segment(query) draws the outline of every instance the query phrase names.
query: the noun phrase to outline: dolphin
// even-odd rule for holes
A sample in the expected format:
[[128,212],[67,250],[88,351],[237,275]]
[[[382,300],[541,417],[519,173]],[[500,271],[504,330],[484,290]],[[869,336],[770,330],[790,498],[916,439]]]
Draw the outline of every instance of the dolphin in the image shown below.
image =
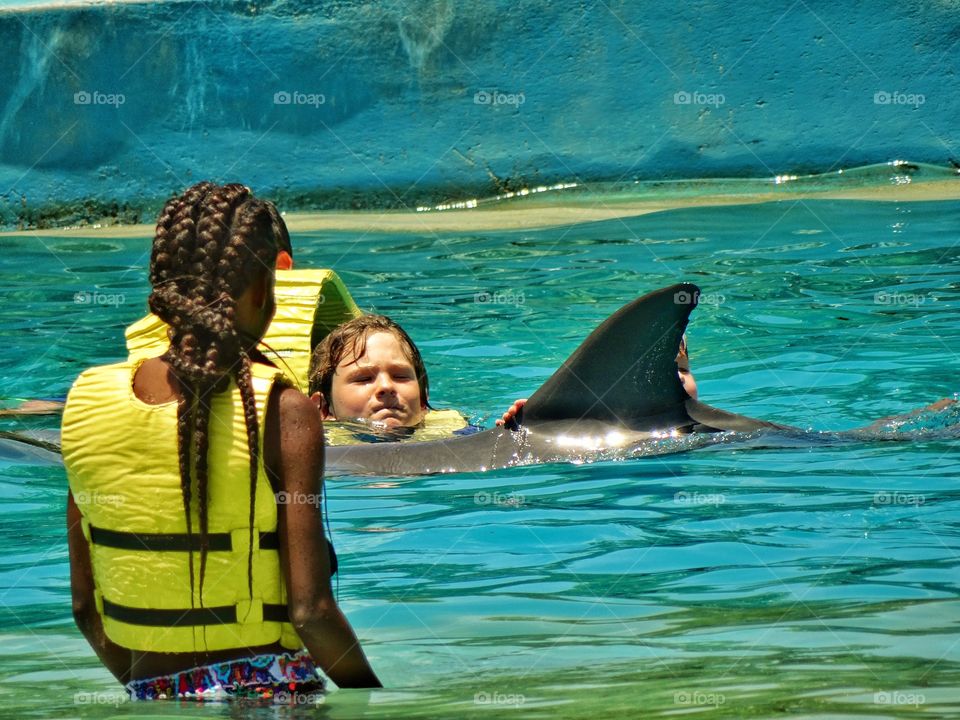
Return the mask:
[[[652,292],[627,304],[600,324],[559,368],[529,399],[516,427],[497,427],[474,434],[432,441],[380,442],[326,448],[326,471],[331,474],[399,476],[478,471],[548,462],[579,462],[675,453],[730,439],[771,446],[793,445],[799,439],[821,439],[822,434],[731,413],[689,398],[680,381],[676,361],[680,341],[701,292],[694,284],[681,283]],[[0,432],[0,457],[49,459],[59,453],[59,431],[34,431],[30,433]],[[904,439],[876,422],[867,428],[830,434],[825,439]],[[10,441],[28,449],[10,449]]]

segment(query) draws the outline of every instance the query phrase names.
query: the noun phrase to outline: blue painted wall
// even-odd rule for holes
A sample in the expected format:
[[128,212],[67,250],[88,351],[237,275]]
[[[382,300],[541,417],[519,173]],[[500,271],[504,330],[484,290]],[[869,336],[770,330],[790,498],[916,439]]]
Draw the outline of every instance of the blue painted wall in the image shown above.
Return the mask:
[[557,180],[770,175],[790,171],[821,171],[900,158],[943,164],[960,153],[956,142],[960,21],[954,2],[788,2],[753,5],[701,0],[681,4],[645,2],[554,3],[541,0],[366,2],[347,0],[315,4],[283,2],[127,4],[8,9],[0,11],[0,224],[69,221],[104,212],[131,218],[143,209],[149,219],[163,197],[199,179],[240,180],[292,207],[367,207],[412,205]]

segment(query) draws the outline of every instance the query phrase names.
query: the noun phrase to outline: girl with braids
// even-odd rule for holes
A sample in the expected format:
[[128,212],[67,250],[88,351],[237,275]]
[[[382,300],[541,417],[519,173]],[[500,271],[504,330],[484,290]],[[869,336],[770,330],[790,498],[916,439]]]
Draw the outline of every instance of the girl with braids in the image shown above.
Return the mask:
[[255,198],[245,186],[199,183],[167,203],[160,215],[152,248],[150,309],[169,326],[169,347],[161,356],[85,370],[72,387],[64,414],[62,444],[70,487],[67,513],[74,615],[78,626],[103,662],[136,698],[233,696],[282,697],[284,692],[313,693],[324,690],[318,667],[343,688],[381,686],[330,589],[333,556],[324,539],[322,514],[323,430],[319,412],[307,397],[293,387],[255,350],[274,313],[274,270],[279,248],[290,246],[286,227],[272,204]]

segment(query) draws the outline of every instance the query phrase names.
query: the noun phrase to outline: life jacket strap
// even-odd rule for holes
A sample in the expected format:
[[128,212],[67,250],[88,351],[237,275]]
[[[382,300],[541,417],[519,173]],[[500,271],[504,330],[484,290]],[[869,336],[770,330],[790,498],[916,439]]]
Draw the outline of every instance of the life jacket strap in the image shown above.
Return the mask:
[[[101,546],[134,551],[183,552],[191,551],[200,552],[201,548],[199,535],[137,533],[111,530],[89,525],[90,542]],[[233,545],[230,533],[208,533],[208,551],[233,551]],[[279,550],[279,538],[276,531],[259,532],[259,550]],[[331,577],[338,572],[338,559],[333,544],[328,539],[327,543]]]
[[[237,614],[236,605],[182,609],[157,609],[135,608],[114,603],[103,597],[103,615],[128,624],[158,627],[202,626],[207,625],[233,624],[237,622]],[[266,622],[289,623],[289,617],[286,605],[276,604],[264,604],[262,618]]]
[[[100,528],[90,525],[90,541],[97,545],[135,551],[182,552],[201,552],[201,539],[198,534],[136,533]],[[231,533],[211,533],[207,535],[209,551],[233,551],[233,545]],[[264,550],[279,550],[279,539],[276,532],[259,532],[259,549]]]

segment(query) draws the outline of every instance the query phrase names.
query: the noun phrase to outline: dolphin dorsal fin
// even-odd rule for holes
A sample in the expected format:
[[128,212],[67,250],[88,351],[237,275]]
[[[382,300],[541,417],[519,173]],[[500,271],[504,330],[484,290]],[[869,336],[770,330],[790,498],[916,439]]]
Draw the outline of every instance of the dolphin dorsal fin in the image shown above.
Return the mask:
[[652,292],[627,304],[595,329],[563,364],[532,396],[523,409],[523,421],[570,419],[590,419],[631,426],[637,419],[658,415],[680,406],[688,398],[678,377],[676,356],[689,315],[698,302],[699,288],[693,284],[683,283]]

